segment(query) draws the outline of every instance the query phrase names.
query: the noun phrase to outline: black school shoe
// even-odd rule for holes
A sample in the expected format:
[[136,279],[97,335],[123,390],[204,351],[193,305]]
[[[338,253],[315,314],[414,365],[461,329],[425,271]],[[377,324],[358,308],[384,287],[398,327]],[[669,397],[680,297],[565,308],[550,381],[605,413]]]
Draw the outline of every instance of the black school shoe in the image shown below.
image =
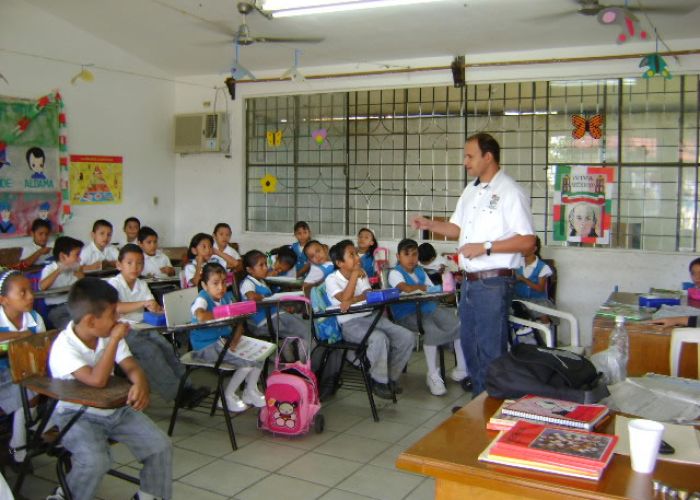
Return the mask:
[[459,382],[462,388],[465,392],[471,392],[472,390],[472,381],[470,377],[466,377]]
[[196,389],[190,386],[185,388],[182,400],[182,406],[191,409],[199,406],[204,399],[211,394],[211,390],[207,387],[202,386]]
[[403,388],[399,383],[398,381],[390,381],[389,383],[390,389],[392,389],[394,393],[398,395],[403,393]]
[[373,380],[372,389],[374,395],[382,399],[393,400],[394,394],[389,385],[385,383],[379,383]]

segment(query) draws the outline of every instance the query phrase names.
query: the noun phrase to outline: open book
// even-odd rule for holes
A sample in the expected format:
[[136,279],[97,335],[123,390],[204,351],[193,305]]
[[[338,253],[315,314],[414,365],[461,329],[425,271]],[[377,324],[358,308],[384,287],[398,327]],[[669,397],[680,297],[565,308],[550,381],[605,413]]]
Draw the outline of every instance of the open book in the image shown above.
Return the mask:
[[[242,336],[235,350],[231,351],[233,355],[247,361],[263,361],[276,351],[276,344],[247,336]],[[224,345],[226,339],[222,338],[219,341]]]

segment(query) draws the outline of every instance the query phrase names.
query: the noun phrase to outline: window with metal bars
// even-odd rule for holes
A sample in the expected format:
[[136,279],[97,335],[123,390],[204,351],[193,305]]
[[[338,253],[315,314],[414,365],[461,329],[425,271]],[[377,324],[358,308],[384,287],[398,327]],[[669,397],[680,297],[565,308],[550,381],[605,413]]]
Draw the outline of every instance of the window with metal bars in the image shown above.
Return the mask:
[[[614,166],[618,185],[612,203],[613,235],[609,246],[661,251],[695,251],[698,246],[698,75],[685,75],[670,80],[635,78],[594,80],[519,82],[468,85],[462,89],[447,86],[375,90],[251,98],[246,101],[247,117],[246,136],[247,229],[251,231],[290,232],[295,220],[307,220],[316,234],[356,234],[360,227],[369,226],[381,240],[417,236],[406,224],[411,214],[417,213],[436,218],[449,218],[466,183],[463,165],[463,140],[476,132],[489,132],[502,144],[501,165],[530,195],[536,231],[547,245],[567,245],[551,238],[552,193],[556,165]],[[571,115],[603,115],[604,136],[598,141],[587,135],[578,141],[572,137]],[[268,173],[277,179],[276,191],[264,193],[260,181]]]

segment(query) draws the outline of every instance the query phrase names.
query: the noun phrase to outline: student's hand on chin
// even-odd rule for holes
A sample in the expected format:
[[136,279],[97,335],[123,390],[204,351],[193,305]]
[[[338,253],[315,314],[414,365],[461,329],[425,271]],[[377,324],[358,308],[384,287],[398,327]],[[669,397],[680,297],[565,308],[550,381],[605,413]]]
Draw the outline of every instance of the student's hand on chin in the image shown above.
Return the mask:
[[127,398],[127,404],[137,411],[141,411],[147,407],[149,403],[149,393],[148,389],[140,384],[133,384],[130,389]]
[[124,339],[128,333],[130,328],[128,324],[121,322],[117,322],[112,328],[110,332],[110,338],[114,338],[118,341]]

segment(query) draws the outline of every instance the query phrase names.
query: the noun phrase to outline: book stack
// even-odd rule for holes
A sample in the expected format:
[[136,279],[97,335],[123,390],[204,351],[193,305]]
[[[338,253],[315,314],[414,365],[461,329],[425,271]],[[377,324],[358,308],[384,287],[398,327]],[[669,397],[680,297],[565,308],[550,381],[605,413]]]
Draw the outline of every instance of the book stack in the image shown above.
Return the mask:
[[535,423],[547,423],[557,426],[581,429],[590,431],[609,415],[609,410],[605,405],[593,404],[583,404],[531,395],[527,395],[516,401],[506,400],[498,411],[492,416],[487,425],[487,429],[500,431],[509,429],[514,426],[517,421],[522,420]]
[[611,459],[617,440],[617,436],[583,431],[521,421],[515,423],[510,430],[501,432],[498,436],[479,456],[479,461],[593,480],[598,480]]

